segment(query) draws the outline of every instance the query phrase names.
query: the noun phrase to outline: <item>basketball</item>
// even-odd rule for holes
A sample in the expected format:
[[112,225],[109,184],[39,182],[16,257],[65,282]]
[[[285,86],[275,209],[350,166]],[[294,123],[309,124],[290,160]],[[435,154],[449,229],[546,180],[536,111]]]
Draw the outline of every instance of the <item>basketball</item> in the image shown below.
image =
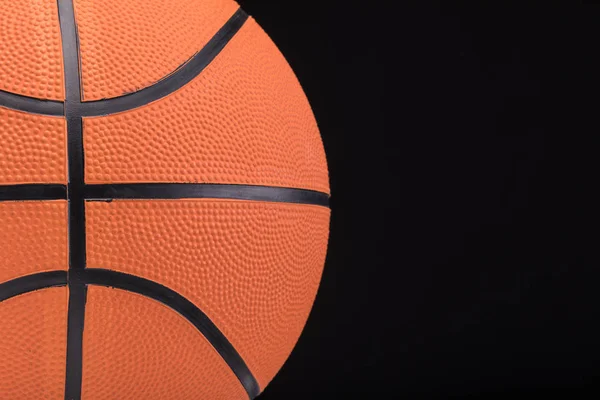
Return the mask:
[[232,0],[16,0],[0,3],[0,399],[255,399],[273,379],[294,349],[309,316],[322,276],[329,235],[329,180],[326,158],[317,123],[301,85],[282,54],[261,27]]

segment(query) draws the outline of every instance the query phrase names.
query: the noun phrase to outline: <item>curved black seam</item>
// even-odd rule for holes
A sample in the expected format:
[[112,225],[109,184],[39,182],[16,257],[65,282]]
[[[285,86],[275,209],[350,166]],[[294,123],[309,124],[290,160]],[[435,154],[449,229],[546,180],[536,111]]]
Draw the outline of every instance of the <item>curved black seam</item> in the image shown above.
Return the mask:
[[29,201],[34,200],[38,201],[45,200],[63,200],[67,198],[67,190],[65,185],[59,184],[24,184],[20,185],[0,185],[0,201]]
[[258,201],[315,205],[329,207],[329,195],[325,193],[302,189],[267,186],[223,184],[200,184],[178,183],[142,183],[140,184],[122,184],[86,185],[84,197],[89,200],[136,199],[170,199],[203,198],[228,199]]
[[60,101],[47,100],[35,98],[18,94],[7,92],[0,89],[0,107],[4,107],[9,109],[21,111],[29,113],[51,116],[64,116],[64,103]]
[[[181,88],[198,76],[220,53],[243,26],[249,16],[240,8],[201,50],[175,71],[155,84],[144,89],[115,98],[86,102],[79,101],[72,105],[77,109],[76,114],[83,116],[94,116],[107,115],[134,109],[165,97]],[[65,116],[65,102],[40,99],[8,92],[0,90],[0,107],[4,107],[25,112],[50,116]],[[70,88],[70,83],[66,82],[65,87]],[[67,92],[67,102],[71,100]],[[64,13],[59,8],[59,15]]]
[[94,101],[84,102],[77,105],[78,114],[85,117],[108,115],[125,111],[140,107],[165,97],[176,91],[190,82],[202,72],[220,53],[243,26],[249,17],[240,7],[227,22],[209,41],[203,48],[185,63],[169,75],[151,86],[119,97]]
[[139,294],[157,301],[169,307],[185,318],[198,329],[220,355],[237,377],[252,400],[260,394],[260,388],[257,381],[240,355],[226,337],[210,319],[206,314],[190,301],[176,292],[160,284],[140,277],[105,269],[89,269],[75,270],[71,271],[70,276],[71,281],[84,285],[96,285],[120,289]]
[[31,292],[48,288],[66,286],[67,284],[67,271],[49,271],[25,276],[9,281],[0,284],[0,302],[4,301],[17,296]]

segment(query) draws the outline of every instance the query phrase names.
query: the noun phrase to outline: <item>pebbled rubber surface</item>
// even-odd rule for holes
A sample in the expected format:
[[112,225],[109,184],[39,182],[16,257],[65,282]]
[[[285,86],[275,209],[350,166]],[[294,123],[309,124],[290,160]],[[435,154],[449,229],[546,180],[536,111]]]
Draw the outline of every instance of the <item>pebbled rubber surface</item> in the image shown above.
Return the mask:
[[234,13],[238,8],[237,4],[230,0],[203,0],[200,7],[197,0],[180,0],[176,1],[150,0],[105,1],[75,0],[74,5],[79,28],[83,89],[83,99],[87,101],[115,97],[136,91],[148,86],[162,79],[177,69],[203,47]]
[[0,107],[0,185],[5,185],[31,183],[67,183],[66,152],[66,125],[63,118],[35,115]]
[[62,62],[60,34],[56,1],[40,0],[12,0],[0,2],[0,48],[2,56],[0,58],[0,90],[40,99],[63,100],[64,96],[62,74]]
[[[67,201],[59,201],[29,202],[0,202],[0,219],[1,223],[0,232],[0,283],[8,281],[22,276],[44,271],[63,270],[68,269],[67,220]],[[0,310],[4,307],[4,303],[0,303]]]
[[46,289],[26,294],[3,301],[0,307],[0,375],[0,399],[36,400],[40,399],[64,400],[64,388],[66,340],[67,287]]
[[84,338],[83,379],[82,400],[129,399],[159,400],[168,399],[246,400],[248,396],[240,383],[224,361],[203,336],[186,320],[169,308],[155,301],[136,294],[109,288],[89,286]]
[[293,72],[276,47],[254,20],[249,19],[218,57],[194,81],[168,97],[144,107],[111,116],[84,118],[84,145],[86,156],[86,182],[95,184],[108,183],[158,182],[224,183],[279,186],[309,189],[329,193],[327,166],[321,138],[309,104]]
[[161,283],[184,296],[207,314],[240,353],[263,388],[267,385],[288,357],[300,334],[310,311],[320,280],[326,252],[330,209],[318,206],[223,200],[195,199],[191,200],[116,200],[110,203],[90,202],[86,204],[88,235],[88,268],[106,268],[138,276]]
[[[0,398],[131,399],[177,398],[247,399],[265,388],[289,356],[306,322],[321,278],[329,231],[329,184],[325,155],[316,122],[301,86],[284,58],[262,29],[230,0],[133,0],[127,1],[57,0],[28,0],[17,0],[0,6],[0,223],[0,290]],[[177,297],[186,307],[164,306]],[[153,299],[148,297],[153,287],[160,292]],[[93,285],[118,286],[128,292]],[[65,283],[67,288],[40,289]],[[196,54],[195,62],[180,67]],[[135,91],[135,96],[114,98]],[[111,282],[91,281],[103,277]]]

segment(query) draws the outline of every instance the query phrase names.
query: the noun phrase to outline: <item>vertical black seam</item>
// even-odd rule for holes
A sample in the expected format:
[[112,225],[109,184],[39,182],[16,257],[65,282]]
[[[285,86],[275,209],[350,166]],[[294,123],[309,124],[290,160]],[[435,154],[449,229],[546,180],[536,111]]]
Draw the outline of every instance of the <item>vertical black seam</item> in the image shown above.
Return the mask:
[[71,283],[71,273],[69,273],[68,284],[69,290],[68,319],[67,342],[66,374],[65,387],[65,400],[81,400],[81,394],[83,363],[82,357],[83,341],[83,325],[85,317],[85,307],[87,296],[87,285],[82,283]]
[[82,102],[81,93],[81,81],[79,49],[79,43],[74,9],[73,0],[57,0],[62,42],[64,69],[65,95],[65,116],[67,125],[68,167],[69,179],[67,189],[69,208],[68,222],[69,240],[69,307],[67,337],[66,373],[65,384],[65,400],[76,400],[81,398],[82,372],[82,353],[85,306],[87,295],[87,285],[78,281],[74,283],[71,278],[72,271],[84,269],[86,265],[86,244],[84,188],[84,167],[83,128],[82,117],[79,113],[79,106]]

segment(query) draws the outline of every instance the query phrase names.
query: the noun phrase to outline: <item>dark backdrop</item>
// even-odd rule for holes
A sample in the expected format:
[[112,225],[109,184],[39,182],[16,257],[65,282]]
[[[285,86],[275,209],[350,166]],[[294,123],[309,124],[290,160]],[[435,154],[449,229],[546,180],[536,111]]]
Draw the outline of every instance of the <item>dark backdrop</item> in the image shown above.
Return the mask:
[[586,391],[599,392],[600,357],[598,231],[595,217],[597,181],[598,96],[600,6],[582,2],[551,6],[544,2],[484,2],[474,6],[459,2],[384,2],[245,0],[240,3],[263,26],[291,63],[306,91],[320,125],[330,165],[333,210],[330,249],[321,289],[307,327],[291,358],[261,398],[268,399],[344,398],[354,394],[367,398],[492,398],[555,394],[578,397]]

